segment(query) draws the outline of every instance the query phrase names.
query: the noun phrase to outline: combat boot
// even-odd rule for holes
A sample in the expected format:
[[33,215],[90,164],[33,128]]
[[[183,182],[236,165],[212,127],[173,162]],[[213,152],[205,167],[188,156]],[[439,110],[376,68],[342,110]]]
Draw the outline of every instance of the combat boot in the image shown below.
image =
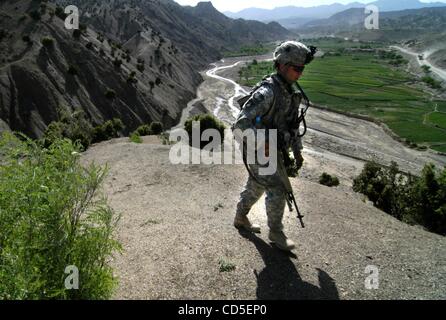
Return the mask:
[[255,224],[252,224],[249,220],[247,216],[236,214],[234,221],[234,226],[239,229],[244,229],[251,232],[256,233],[260,233],[261,230],[259,225]]
[[283,231],[270,231],[269,234],[269,240],[274,243],[280,249],[286,251],[290,251],[294,249],[295,245],[293,241],[287,238]]

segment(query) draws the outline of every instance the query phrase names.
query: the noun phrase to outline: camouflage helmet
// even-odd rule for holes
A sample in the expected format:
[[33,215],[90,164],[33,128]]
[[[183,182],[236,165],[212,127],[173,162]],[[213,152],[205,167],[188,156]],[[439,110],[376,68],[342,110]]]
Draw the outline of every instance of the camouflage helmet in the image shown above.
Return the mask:
[[286,41],[277,47],[274,53],[274,62],[282,64],[286,64],[291,63],[297,65],[304,65],[310,63],[313,59],[315,53],[317,49],[312,46],[308,47],[301,42],[293,41]]

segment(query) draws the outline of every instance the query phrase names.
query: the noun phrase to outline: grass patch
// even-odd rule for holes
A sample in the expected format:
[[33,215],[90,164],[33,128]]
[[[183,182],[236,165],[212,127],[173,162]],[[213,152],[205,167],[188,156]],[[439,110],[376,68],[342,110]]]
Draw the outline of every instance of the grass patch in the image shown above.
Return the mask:
[[219,262],[219,271],[222,272],[230,272],[235,270],[236,269],[236,265],[223,259],[220,259]]

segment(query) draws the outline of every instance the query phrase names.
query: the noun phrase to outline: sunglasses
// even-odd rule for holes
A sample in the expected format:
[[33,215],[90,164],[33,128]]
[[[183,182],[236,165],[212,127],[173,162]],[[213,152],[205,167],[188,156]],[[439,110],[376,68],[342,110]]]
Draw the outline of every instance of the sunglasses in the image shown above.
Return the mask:
[[298,73],[302,73],[304,71],[305,67],[305,66],[289,65],[294,71]]

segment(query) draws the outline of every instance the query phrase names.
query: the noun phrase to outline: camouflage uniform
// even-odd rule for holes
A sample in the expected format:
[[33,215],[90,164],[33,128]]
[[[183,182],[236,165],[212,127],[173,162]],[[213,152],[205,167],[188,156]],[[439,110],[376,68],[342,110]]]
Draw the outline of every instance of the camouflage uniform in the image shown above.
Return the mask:
[[[277,129],[279,133],[284,138],[277,143],[284,143],[286,150],[292,149],[296,159],[301,157],[302,144],[300,137],[297,136],[297,131],[290,128],[293,119],[297,118],[296,116],[302,97],[300,92],[295,84],[289,85],[281,75],[277,74],[273,74],[262,83],[245,104],[236,121],[232,129],[240,129],[243,131],[247,129],[256,130],[256,120],[259,115],[261,117],[262,127],[266,129]],[[266,192],[266,209],[268,220],[268,225],[271,231],[282,231],[283,227],[282,221],[286,200],[281,181],[277,173],[270,175],[258,175],[258,165],[254,164],[250,165],[251,171],[255,176],[255,179],[250,175],[246,184],[240,196],[240,200],[237,206],[237,215],[247,216],[252,206],[257,202],[264,192]],[[281,161],[281,153],[277,152],[278,161]]]

